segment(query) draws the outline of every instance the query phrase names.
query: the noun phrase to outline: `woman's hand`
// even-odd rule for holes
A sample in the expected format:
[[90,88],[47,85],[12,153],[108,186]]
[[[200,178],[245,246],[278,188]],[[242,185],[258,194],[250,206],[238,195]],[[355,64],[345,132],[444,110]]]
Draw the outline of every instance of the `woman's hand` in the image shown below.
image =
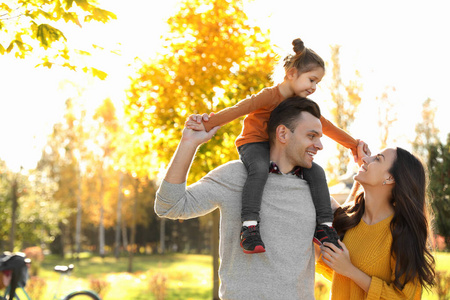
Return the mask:
[[353,281],[361,288],[367,293],[368,293],[371,283],[372,278],[356,267],[351,263],[349,252],[344,243],[339,240],[339,243],[343,250],[337,248],[336,246],[330,243],[325,242],[321,247],[322,257],[323,262],[331,268],[337,273],[343,276],[347,277]]
[[322,257],[323,261],[331,268],[337,273],[350,278],[350,274],[355,267],[351,262],[349,252],[344,243],[339,240],[338,241],[342,249],[342,250],[335,246],[334,244],[325,242],[321,247]]

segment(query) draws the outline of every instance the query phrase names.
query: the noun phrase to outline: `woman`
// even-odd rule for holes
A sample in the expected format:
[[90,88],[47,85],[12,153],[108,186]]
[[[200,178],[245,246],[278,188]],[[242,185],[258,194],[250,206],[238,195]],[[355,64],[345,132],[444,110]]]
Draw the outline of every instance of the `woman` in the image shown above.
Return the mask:
[[[331,299],[421,299],[422,287],[428,288],[434,286],[434,259],[428,248],[429,221],[426,202],[426,177],[424,167],[418,159],[407,151],[400,148],[389,148],[376,155],[369,157],[362,155],[358,163],[360,167],[358,174],[354,177],[355,183],[352,194],[344,205],[335,211],[334,226],[341,238],[342,251],[332,244],[326,243],[321,248],[322,258],[318,260],[316,271],[332,280]],[[360,184],[364,191],[354,198],[354,196]]]

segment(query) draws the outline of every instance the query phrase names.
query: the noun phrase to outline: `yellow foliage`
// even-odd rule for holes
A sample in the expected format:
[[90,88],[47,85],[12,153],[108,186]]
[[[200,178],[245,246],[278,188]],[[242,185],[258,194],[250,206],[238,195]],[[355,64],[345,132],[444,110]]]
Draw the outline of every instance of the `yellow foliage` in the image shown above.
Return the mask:
[[[355,118],[355,114],[361,102],[360,92],[362,91],[362,87],[358,80],[352,80],[347,84],[344,83],[341,77],[340,52],[340,46],[338,45],[331,46],[332,79],[332,83],[330,88],[332,107],[330,111],[332,117],[330,120],[338,127],[348,132],[349,129]],[[339,144],[336,144],[337,150],[336,158],[329,160],[326,167],[327,173],[330,176],[329,181],[329,186],[338,181],[338,177],[346,173],[347,167],[350,160],[349,154],[349,150]],[[358,71],[355,71],[355,77],[359,77]]]
[[[168,164],[179,142],[186,118],[191,114],[215,112],[232,105],[272,84],[270,77],[276,60],[275,54],[271,47],[267,32],[263,32],[259,27],[250,26],[241,1],[211,0],[187,0],[182,3],[179,11],[167,21],[171,30],[164,38],[164,51],[153,60],[143,65],[133,80],[128,92],[128,97],[125,112],[133,136],[129,138],[128,158],[126,168],[130,171],[146,172],[148,176],[153,177]],[[189,178],[191,182],[197,180],[213,168],[230,160],[239,158],[234,146],[234,141],[241,130],[240,120],[235,120],[221,129],[211,141],[201,147],[197,155],[197,162],[193,164]],[[152,158],[146,160],[142,156]],[[138,136],[146,138],[140,140]]]

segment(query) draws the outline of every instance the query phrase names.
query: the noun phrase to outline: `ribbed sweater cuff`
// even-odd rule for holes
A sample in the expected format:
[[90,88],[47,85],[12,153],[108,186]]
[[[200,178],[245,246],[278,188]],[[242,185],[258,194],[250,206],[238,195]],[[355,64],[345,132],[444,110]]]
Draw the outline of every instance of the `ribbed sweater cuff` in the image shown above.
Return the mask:
[[368,293],[367,300],[378,300],[380,299],[383,285],[383,281],[380,279],[374,276],[372,276],[372,278]]

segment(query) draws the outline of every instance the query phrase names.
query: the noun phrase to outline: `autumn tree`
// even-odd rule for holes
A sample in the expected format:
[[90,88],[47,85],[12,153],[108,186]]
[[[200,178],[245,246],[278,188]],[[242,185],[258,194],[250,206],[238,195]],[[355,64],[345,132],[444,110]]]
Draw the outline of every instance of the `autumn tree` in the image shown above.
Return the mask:
[[[129,89],[125,112],[135,139],[133,151],[142,155],[142,168],[151,176],[157,175],[160,170],[165,168],[178,144],[186,117],[194,113],[210,113],[233,105],[242,99],[272,84],[270,76],[274,66],[275,56],[270,44],[267,32],[263,32],[259,27],[251,26],[243,9],[242,1],[187,0],[181,3],[181,9],[167,21],[170,30],[164,37],[164,51],[156,58],[148,63],[144,63],[133,80]],[[201,147],[197,155],[197,162],[193,164],[189,179],[193,181],[198,179],[210,170],[225,162],[238,157],[234,145],[234,141],[241,129],[240,119],[224,126],[212,140]]]
[[103,23],[116,18],[115,14],[99,7],[93,0],[38,0],[34,1],[28,0],[12,0],[0,3],[0,54],[13,54],[18,58],[24,58],[31,55],[38,57],[42,60],[41,65],[50,68],[54,65],[65,67],[75,70],[79,69],[102,78],[106,76],[104,72],[92,67],[75,64],[72,59],[76,56],[88,55],[92,49],[77,49],[68,42],[68,36],[63,32],[64,22],[80,27],[89,22],[94,21]]
[[413,151],[424,159],[428,158],[427,150],[429,146],[439,144],[439,129],[435,126],[434,121],[437,108],[434,104],[432,99],[428,98],[422,105],[422,121],[416,124],[415,130],[416,136],[412,144],[413,146]]
[[446,144],[438,143],[428,145],[428,151],[429,155],[428,162],[428,166],[430,177],[429,188],[432,198],[432,205],[435,216],[435,225],[437,233],[445,237],[447,248],[450,248],[450,134],[448,134]]
[[2,198],[1,204],[4,208],[3,212],[4,218],[3,222],[6,228],[10,229],[5,233],[4,237],[8,236],[8,242],[7,249],[10,251],[14,251],[17,232],[17,220],[19,212],[19,198],[26,193],[26,177],[22,173],[22,167],[20,171],[16,172],[9,170],[4,162],[0,160],[0,173]]
[[[107,171],[112,169],[113,163],[112,158],[115,151],[113,141],[118,130],[118,122],[113,103],[110,99],[105,99],[100,107],[98,107],[93,117],[95,123],[91,132],[93,134],[92,138],[96,147],[94,154],[94,158],[93,163],[97,166],[97,170],[99,185],[98,201],[99,207],[99,252],[102,257],[105,255],[105,228],[104,224],[105,212],[105,204],[107,203],[105,195],[106,190],[105,181],[110,182],[106,176]],[[111,207],[109,204],[107,207]]]
[[[58,187],[53,197],[55,201],[60,202],[63,208],[71,210],[70,216],[66,216],[63,222],[60,223],[61,233],[61,243],[57,248],[62,255],[66,244],[74,247],[74,241],[73,240],[75,229],[72,224],[78,224],[77,218],[81,218],[81,214],[77,214],[81,205],[81,196],[82,176],[81,176],[83,165],[81,161],[85,156],[87,151],[84,145],[84,141],[86,138],[86,133],[83,127],[83,121],[86,112],[78,108],[71,99],[66,100],[66,112],[64,118],[64,123],[58,123],[54,125],[52,133],[48,139],[37,168],[40,171],[44,172],[57,183]],[[72,253],[76,253],[76,249],[72,249]]]
[[386,87],[384,91],[381,96],[376,98],[377,103],[378,117],[378,123],[380,142],[380,149],[384,149],[388,146],[389,136],[390,131],[397,120],[397,114],[393,100],[393,96],[396,90],[394,87]]
[[26,174],[24,171],[14,172],[8,168],[4,162],[0,160],[0,209],[2,213],[0,217],[0,236],[5,237],[0,240],[0,251],[16,251],[28,246],[37,245],[49,242],[54,235],[58,232],[57,224],[59,219],[59,206],[51,200],[54,190],[54,184],[37,171],[30,171]]
[[20,241],[20,250],[28,247],[50,243],[59,232],[58,224],[69,212],[62,208],[59,202],[53,201],[53,196],[57,187],[54,181],[45,174],[36,170],[30,170],[26,176],[25,184],[26,193],[23,193],[19,200],[19,212],[17,218],[18,229],[17,236],[17,240]]
[[[0,159],[0,210],[5,213],[0,214],[0,236],[4,237],[8,236],[9,228],[8,224],[9,218],[7,213],[9,206],[9,193],[10,189],[9,188],[8,175],[10,171],[4,161]],[[3,237],[0,241],[0,252],[5,250],[7,240]]]
[[434,121],[437,108],[432,99],[428,98],[423,102],[422,109],[422,118],[421,122],[417,123],[415,128],[416,136],[412,143],[414,152],[422,158],[422,160],[427,162],[430,179],[429,186],[433,211],[435,216],[434,220],[437,233],[445,237],[447,246],[450,245],[450,210],[450,172],[450,133],[448,136],[446,145],[441,143],[439,137],[439,130],[435,125]]
[[[359,75],[356,70],[355,74],[358,79],[350,80],[346,85],[341,78],[340,51],[340,45],[333,45],[331,48],[332,80],[330,88],[332,106],[330,112],[333,118],[332,120],[335,125],[345,131],[349,132],[350,127],[355,119],[355,114],[361,101],[360,93],[362,89],[362,87],[358,80]],[[336,158],[329,161],[326,168],[327,173],[330,177],[330,183],[336,180],[338,176],[346,173],[349,160],[349,150],[338,144],[337,145],[337,154]]]

